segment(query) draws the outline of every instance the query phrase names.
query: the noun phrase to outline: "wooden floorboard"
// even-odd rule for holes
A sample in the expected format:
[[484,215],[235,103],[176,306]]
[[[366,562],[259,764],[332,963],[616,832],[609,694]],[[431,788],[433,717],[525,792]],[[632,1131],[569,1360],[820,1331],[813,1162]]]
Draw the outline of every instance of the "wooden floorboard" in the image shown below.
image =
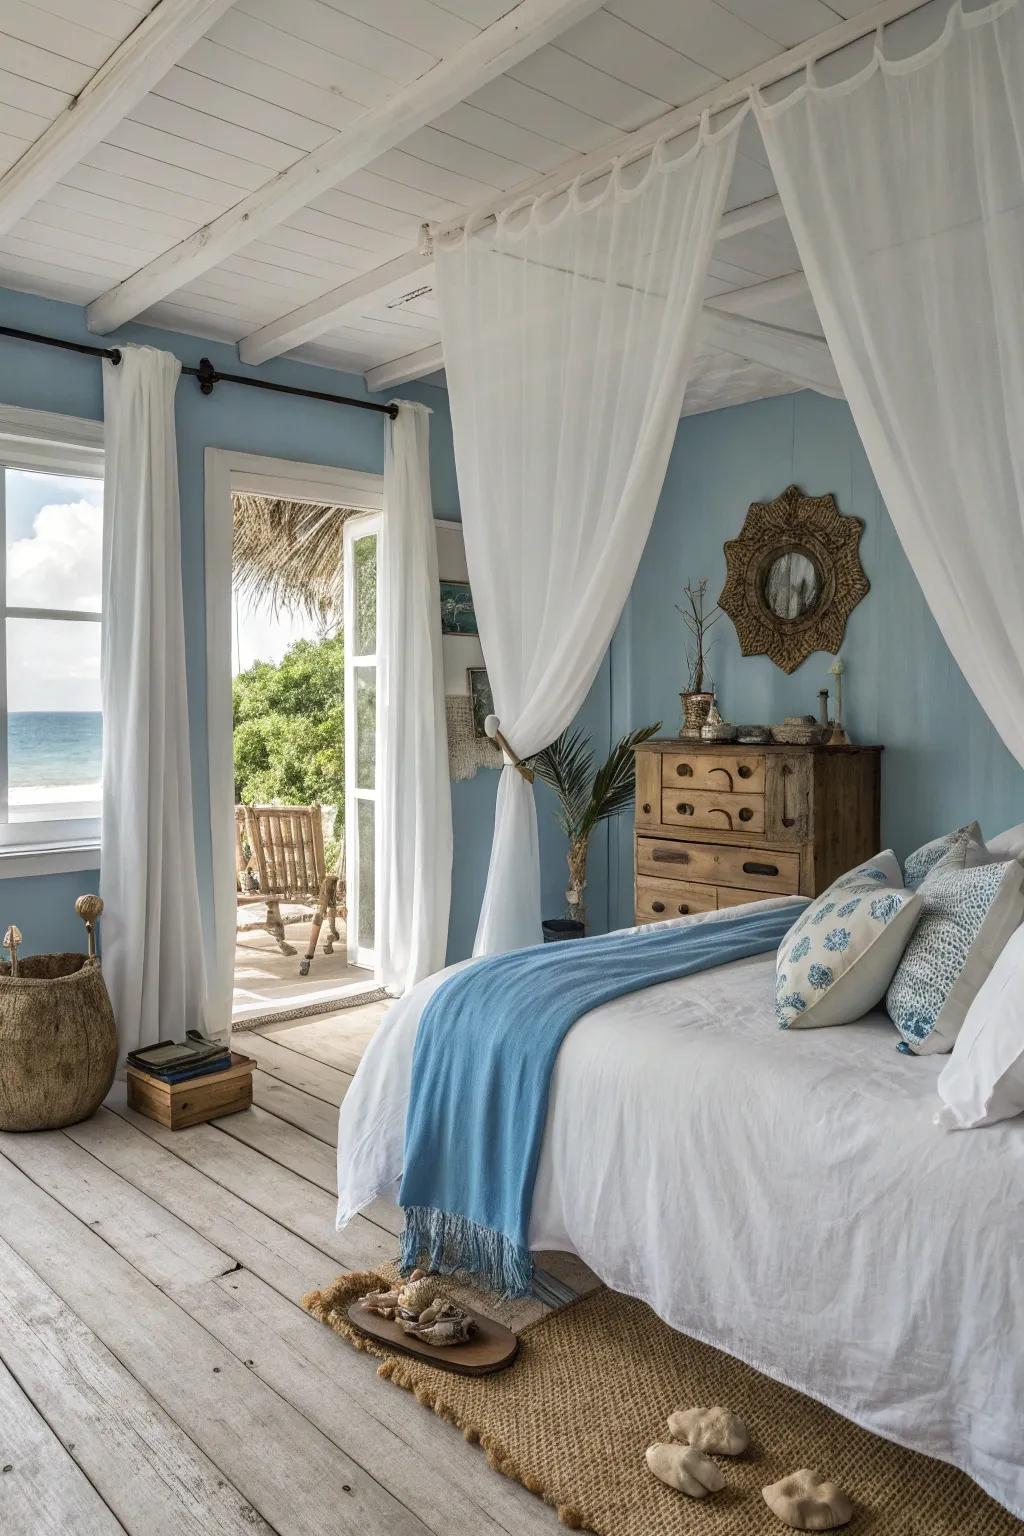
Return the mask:
[[30,1401],[8,1369],[0,1361],[0,1530],[7,1536],[63,1536],[73,1531],[76,1536],[123,1536],[124,1529]]
[[[94,1118],[60,1132],[0,1137],[0,1465],[0,1534],[11,1536],[357,1536],[540,1536],[559,1527],[554,1512],[515,1483],[491,1471],[478,1448],[377,1374],[375,1359],[352,1349],[301,1309],[300,1297],[344,1269],[376,1270],[395,1256],[402,1215],[389,1201],[378,1202],[340,1233],[334,1229],[338,1106],[385,1007],[379,1003],[236,1037],[236,1044],[258,1060],[252,1111],[175,1133],[128,1109],[121,1087]],[[516,1328],[545,1309],[529,1301],[509,1320]]]
[[[0,1233],[49,1286],[72,1302],[77,1316],[117,1356],[179,1427],[196,1442],[268,1523],[284,1536],[422,1536],[429,1528],[385,1488],[212,1335],[190,1310],[169,1296],[90,1227],[91,1198],[85,1182],[74,1197],[79,1210],[70,1211],[4,1157],[0,1159]],[[182,1296],[201,1293],[204,1287],[183,1281],[178,1288]],[[170,1261],[164,1254],[159,1269],[165,1273]]]
[[[66,1304],[5,1242],[0,1241],[0,1337],[4,1359],[27,1395],[98,1494],[126,1530],[153,1536],[271,1536],[270,1529],[216,1468]],[[78,1532],[78,1514],[58,1505],[56,1531]],[[3,1515],[7,1481],[0,1482],[0,1530],[11,1530]],[[35,1510],[33,1531],[50,1529]],[[6,1434],[0,1431],[6,1461],[12,1460]]]

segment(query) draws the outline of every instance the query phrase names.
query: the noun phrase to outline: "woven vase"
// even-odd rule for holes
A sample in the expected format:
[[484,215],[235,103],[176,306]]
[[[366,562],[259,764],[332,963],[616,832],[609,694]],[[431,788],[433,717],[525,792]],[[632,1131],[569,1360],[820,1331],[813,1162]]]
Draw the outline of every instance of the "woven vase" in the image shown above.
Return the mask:
[[110,1002],[98,961],[79,954],[65,953],[30,956],[20,960],[18,977],[11,978],[9,965],[0,963],[0,1131],[53,1130],[86,1119],[96,1111],[112,1086],[117,1062],[117,1034]]
[[683,712],[683,722],[679,732],[681,738],[700,741],[701,731],[708,718],[715,696],[712,691],[679,693]]

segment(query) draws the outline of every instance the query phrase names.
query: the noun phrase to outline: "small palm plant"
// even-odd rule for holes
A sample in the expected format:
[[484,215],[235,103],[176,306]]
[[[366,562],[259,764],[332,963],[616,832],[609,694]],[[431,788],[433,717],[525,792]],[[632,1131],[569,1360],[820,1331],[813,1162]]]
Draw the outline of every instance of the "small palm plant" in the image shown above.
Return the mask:
[[569,885],[566,894],[569,917],[586,925],[584,899],[589,841],[598,824],[625,811],[633,800],[635,785],[634,747],[655,735],[661,727],[659,722],[624,735],[616,744],[604,764],[596,769],[590,739],[580,730],[567,730],[530,761],[536,775],[554,790],[558,800],[557,820],[569,843],[568,855]]

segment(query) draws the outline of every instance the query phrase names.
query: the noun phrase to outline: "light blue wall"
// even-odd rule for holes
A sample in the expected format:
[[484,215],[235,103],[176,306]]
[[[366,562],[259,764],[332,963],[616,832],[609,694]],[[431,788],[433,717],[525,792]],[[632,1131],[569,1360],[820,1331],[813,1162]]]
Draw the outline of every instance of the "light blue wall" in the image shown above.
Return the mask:
[[[206,749],[204,534],[204,449],[213,446],[376,472],[383,470],[384,417],[315,401],[293,399],[222,385],[207,399],[192,379],[182,379],[176,400],[188,678],[193,764],[204,762]],[[97,419],[102,417],[101,366],[96,360],[0,338],[0,402]],[[454,892],[448,956],[454,960],[470,952],[485,875],[498,774],[481,771],[474,780],[452,785],[455,844]],[[27,952],[81,944],[81,927],[71,908],[78,892],[98,888],[98,871],[78,875],[0,880],[0,928],[13,920],[23,929]],[[281,360],[252,371],[239,364],[234,348],[203,339],[133,325],[104,340],[148,343],[171,351],[191,366],[207,355],[219,369],[369,399],[361,378]],[[458,520],[459,506],[446,393],[434,387],[409,385],[396,393],[431,405],[431,475],[435,515]],[[95,344],[77,307],[0,288],[0,324]],[[564,904],[563,849],[549,815],[541,813],[545,912],[560,913]],[[195,811],[197,828],[209,827],[205,775],[196,768]],[[210,863],[208,833],[197,838],[201,886],[208,891]],[[605,882],[599,849],[594,865],[602,895],[598,919],[603,918]],[[606,703],[599,693],[596,715],[607,735]]]
[[[686,582],[708,576],[710,593],[717,599],[725,579],[723,543],[738,534],[750,502],[772,498],[793,482],[808,494],[834,493],[841,511],[863,519],[862,560],[872,590],[851,616],[844,642],[844,714],[854,741],[883,744],[882,840],[902,855],[932,837],[976,817],[990,835],[1024,819],[1024,773],[1002,743],[959,672],[935,624],[885,509],[846,404],[807,392],[682,419],[653,527],[628,604],[612,644],[613,715],[618,728],[660,717],[675,731],[684,678],[682,625],[674,607]],[[833,685],[827,670],[833,657],[817,652],[789,677],[765,657],[741,657],[732,621],[721,618],[710,663],[723,715],[734,722],[772,722],[794,713],[817,713],[817,689]],[[632,855],[630,826],[620,825],[613,852],[610,906],[613,919],[628,921],[631,913]]]

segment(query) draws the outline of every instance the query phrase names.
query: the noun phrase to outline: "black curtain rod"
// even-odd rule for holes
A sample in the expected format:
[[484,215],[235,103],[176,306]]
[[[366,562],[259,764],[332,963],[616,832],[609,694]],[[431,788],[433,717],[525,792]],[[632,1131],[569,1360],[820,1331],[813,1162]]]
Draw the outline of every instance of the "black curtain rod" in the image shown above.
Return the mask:
[[[273,392],[318,400],[384,414],[394,419],[398,413],[398,407],[335,394],[276,383],[218,371],[209,359],[203,357],[197,367],[182,366],[182,373],[196,378],[203,395],[210,395],[218,382],[226,382]],[[121,362],[121,351],[117,348],[105,348],[70,341],[0,325],[0,336],[26,341],[107,359],[116,366]]]

